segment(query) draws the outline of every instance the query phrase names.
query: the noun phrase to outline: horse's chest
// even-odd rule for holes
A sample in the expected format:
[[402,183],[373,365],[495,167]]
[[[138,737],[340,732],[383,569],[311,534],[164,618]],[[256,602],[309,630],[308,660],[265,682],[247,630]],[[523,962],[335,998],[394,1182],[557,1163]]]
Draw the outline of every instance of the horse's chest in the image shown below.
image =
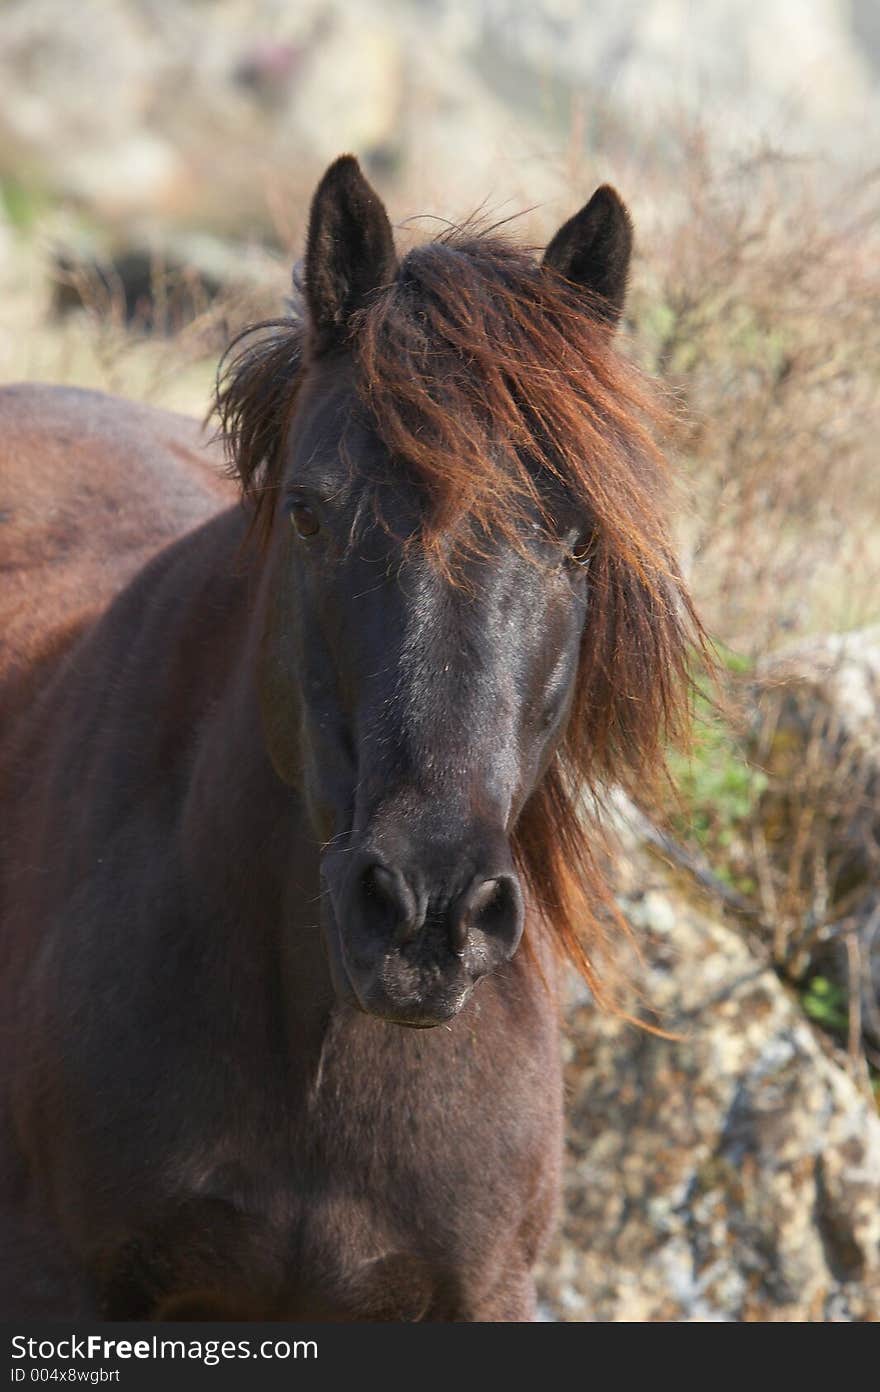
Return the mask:
[[[485,1286],[499,1253],[517,1246],[517,1232],[555,1187],[558,1129],[552,1077],[539,1096],[522,1086],[530,1067],[497,1072],[483,1057],[445,1073],[422,1068],[425,1050],[437,1045],[413,1035],[395,1069],[343,1070],[331,1058],[295,1108],[278,1114],[272,1136],[263,1117],[259,1131],[265,1141],[258,1150],[227,1134],[222,1149],[238,1159],[205,1174],[201,1192],[223,1206],[223,1221],[229,1223],[225,1245],[247,1277],[248,1292],[256,1292],[258,1314],[264,1318],[419,1318],[458,1308],[469,1289]],[[218,1214],[206,1211],[206,1221],[215,1226]]]

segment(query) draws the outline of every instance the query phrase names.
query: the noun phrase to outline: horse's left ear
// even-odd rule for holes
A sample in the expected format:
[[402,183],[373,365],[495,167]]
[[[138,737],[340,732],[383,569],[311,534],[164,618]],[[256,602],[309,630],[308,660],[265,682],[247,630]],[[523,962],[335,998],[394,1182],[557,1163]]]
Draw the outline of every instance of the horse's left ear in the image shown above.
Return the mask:
[[305,292],[314,336],[312,345],[320,353],[342,342],[352,313],[363,306],[371,292],[392,278],[397,264],[392,231],[383,203],[364,176],[355,157],[344,154],[327,169],[312,199],[304,270]]
[[623,309],[633,240],[632,222],[623,201],[611,186],[604,185],[597,189],[587,204],[558,230],[546,249],[542,264],[551,268],[566,279],[597,296],[593,311],[612,328],[617,325]]

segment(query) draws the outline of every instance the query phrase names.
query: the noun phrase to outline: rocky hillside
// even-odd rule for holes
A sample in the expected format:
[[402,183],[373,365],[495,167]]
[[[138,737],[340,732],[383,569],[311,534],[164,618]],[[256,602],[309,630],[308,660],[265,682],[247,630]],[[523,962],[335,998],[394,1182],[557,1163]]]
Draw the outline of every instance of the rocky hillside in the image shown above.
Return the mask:
[[620,896],[642,958],[631,963],[634,1011],[650,1005],[666,1038],[598,1013],[580,988],[572,986],[567,1010],[566,1053],[569,1129],[565,1208],[560,1236],[543,1275],[546,1316],[564,1320],[877,1320],[880,1316],[880,862],[880,629],[798,644],[741,676],[740,749],[757,776],[709,858],[676,842],[629,805],[619,809],[623,854],[618,870]]
[[573,987],[567,1014],[568,1145],[564,1213],[559,1237],[545,1267],[541,1285],[545,1317],[569,1321],[597,1320],[752,1321],[875,1320],[880,1318],[880,1118],[863,1072],[853,1073],[843,1052],[809,1023],[797,995],[719,912],[633,841],[628,855],[625,903],[646,958],[640,986],[673,1039],[652,1036],[597,1012]]

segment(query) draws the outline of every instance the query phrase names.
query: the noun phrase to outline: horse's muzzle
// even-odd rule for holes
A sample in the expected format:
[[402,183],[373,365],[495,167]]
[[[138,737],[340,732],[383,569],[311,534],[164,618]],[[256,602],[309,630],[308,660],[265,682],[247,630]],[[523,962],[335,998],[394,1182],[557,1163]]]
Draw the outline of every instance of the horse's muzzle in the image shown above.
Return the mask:
[[523,927],[523,904],[521,888],[506,853],[484,858],[482,868],[473,869],[473,856],[461,858],[462,873],[428,878],[423,871],[402,865],[375,847],[327,853],[322,869],[330,900],[323,924],[336,993],[366,1012],[396,1023],[425,1028],[446,1022],[461,1010],[477,981],[511,958],[519,945]]

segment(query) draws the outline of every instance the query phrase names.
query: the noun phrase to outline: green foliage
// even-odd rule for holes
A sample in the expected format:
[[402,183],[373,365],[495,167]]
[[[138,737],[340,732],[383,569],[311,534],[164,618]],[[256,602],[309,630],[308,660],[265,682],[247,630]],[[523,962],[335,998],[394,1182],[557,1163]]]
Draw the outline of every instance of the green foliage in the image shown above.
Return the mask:
[[[766,776],[749,762],[735,732],[716,703],[700,690],[695,701],[693,748],[687,756],[672,751],[668,764],[678,792],[678,803],[673,819],[677,833],[687,840],[695,840],[712,862],[716,873],[729,880],[735,879],[727,854],[742,827],[749,820],[766,785]],[[740,675],[749,671],[751,665],[748,659],[728,648],[721,647],[716,651],[722,667],[732,674]],[[740,888],[748,892],[755,886],[742,884]]]
[[813,1021],[833,1033],[844,1033],[848,1026],[848,1010],[847,993],[844,987],[820,975],[815,975],[808,982],[802,993],[802,1002],[804,1010]]
[[721,643],[716,643],[715,650],[718,658],[725,671],[735,675],[746,675],[752,671],[754,666],[753,660],[743,654],[737,652]]
[[44,193],[24,180],[11,176],[0,178],[0,200],[11,225],[19,232],[29,232],[46,209],[48,201]]

